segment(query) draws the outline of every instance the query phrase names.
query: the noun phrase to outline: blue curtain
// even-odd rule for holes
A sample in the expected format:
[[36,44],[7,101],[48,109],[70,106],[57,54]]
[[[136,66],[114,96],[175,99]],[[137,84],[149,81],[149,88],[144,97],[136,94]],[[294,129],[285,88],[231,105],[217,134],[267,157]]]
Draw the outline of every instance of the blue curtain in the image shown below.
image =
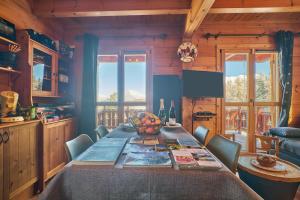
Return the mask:
[[292,32],[288,31],[280,31],[276,33],[275,38],[276,48],[279,53],[280,75],[281,84],[282,92],[282,102],[280,114],[278,124],[279,127],[287,127],[288,125],[289,115],[291,102],[292,90],[292,77],[293,65],[292,67],[293,59],[294,34]]
[[86,134],[90,136],[93,141],[97,140],[95,131],[96,125],[96,88],[97,68],[97,64],[98,46],[99,38],[96,36],[88,34],[85,34],[83,38],[84,43],[83,52],[83,66],[82,90],[81,107],[81,111],[79,125],[79,134]]

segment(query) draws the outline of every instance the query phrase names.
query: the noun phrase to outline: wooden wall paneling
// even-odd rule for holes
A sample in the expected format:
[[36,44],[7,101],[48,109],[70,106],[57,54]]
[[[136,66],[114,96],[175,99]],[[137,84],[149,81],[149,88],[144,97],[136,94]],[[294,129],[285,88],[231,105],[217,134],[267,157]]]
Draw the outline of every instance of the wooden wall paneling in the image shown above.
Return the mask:
[[[74,56],[74,73],[76,77],[76,88],[75,92],[76,102],[79,109],[76,111],[80,112],[81,85],[82,67],[82,41],[75,40],[76,36],[86,32],[93,34],[98,35],[100,39],[99,46],[101,52],[109,52],[121,49],[129,49],[136,50],[151,49],[152,54],[151,58],[152,74],[158,75],[161,74],[180,74],[182,69],[181,67],[181,63],[177,56],[177,49],[182,40],[183,22],[178,25],[164,25],[157,23],[152,23],[152,17],[149,22],[145,20],[146,24],[142,25],[136,25],[128,24],[128,27],[123,27],[119,29],[112,26],[105,29],[96,28],[87,30],[87,29],[76,28],[66,32],[64,38],[70,43],[76,45]],[[140,36],[147,35],[158,35],[160,34],[167,34],[167,37],[164,39],[147,37],[143,38],[139,38]],[[136,36],[136,38],[128,37],[126,36]],[[150,25],[146,26],[148,22]]]
[[[218,56],[218,51],[213,50],[216,48],[221,49],[225,47],[235,49],[243,47],[247,48],[251,47],[265,49],[263,48],[271,49],[275,49],[274,39],[271,37],[229,37],[211,38],[207,39],[202,36],[206,33],[249,33],[273,33],[282,29],[285,30],[290,30],[296,32],[300,31],[299,23],[282,23],[274,24],[268,23],[264,25],[263,23],[241,23],[221,21],[220,22],[206,21],[204,20],[200,27],[193,37],[193,43],[197,44],[199,52],[195,61],[191,64],[182,64],[183,69],[201,70],[210,71],[218,71],[217,67],[221,66],[220,59]],[[300,83],[298,77],[300,74],[300,58],[297,53],[299,50],[300,42],[299,37],[295,37],[295,43],[293,67],[294,71],[293,78],[293,93],[290,125],[296,126],[300,126],[300,111],[299,107],[300,101],[299,102],[300,97],[299,93],[300,89]],[[190,131],[190,126],[191,116],[190,111],[191,103],[183,99],[183,124],[186,129]],[[214,124],[207,128],[214,129],[218,132],[223,129],[222,124],[217,121],[214,128]],[[216,106],[217,118],[222,121],[222,112],[218,110],[218,101]],[[211,105],[203,104],[201,108],[203,110],[207,110],[211,111]],[[220,101],[220,108],[222,104]],[[199,110],[195,110],[195,112]]]
[[32,42],[29,38],[29,35],[25,32],[27,31],[18,31],[17,38],[17,40],[22,47],[23,51],[19,52],[18,54],[17,67],[21,72],[20,76],[17,78],[14,84],[14,89],[18,94],[19,92],[19,102],[20,102],[22,106],[31,106],[33,102],[32,101],[32,85],[31,87],[32,79],[32,62],[29,61],[33,59],[32,55],[33,53],[32,46]]

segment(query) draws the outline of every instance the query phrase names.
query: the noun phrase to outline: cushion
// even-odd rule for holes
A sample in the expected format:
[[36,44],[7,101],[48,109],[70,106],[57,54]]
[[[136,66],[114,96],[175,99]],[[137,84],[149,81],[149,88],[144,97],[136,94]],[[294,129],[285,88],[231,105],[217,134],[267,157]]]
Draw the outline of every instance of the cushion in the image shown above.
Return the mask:
[[300,138],[300,128],[286,127],[279,127],[275,128],[271,128],[270,130],[270,134],[273,135],[281,137],[292,138]]

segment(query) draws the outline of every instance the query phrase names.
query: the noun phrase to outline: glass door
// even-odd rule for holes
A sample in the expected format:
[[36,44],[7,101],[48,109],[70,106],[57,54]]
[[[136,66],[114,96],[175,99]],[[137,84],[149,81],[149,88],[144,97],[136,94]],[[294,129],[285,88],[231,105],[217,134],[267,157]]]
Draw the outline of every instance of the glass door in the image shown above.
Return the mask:
[[280,90],[279,85],[279,69],[277,63],[277,53],[276,52],[249,51],[224,51],[224,72],[225,90],[223,124],[224,134],[235,134],[235,140],[242,145],[242,151],[254,151],[256,141],[254,141],[254,134],[262,134],[269,130],[271,127],[275,127],[278,117],[280,103],[279,98],[279,94]]
[[275,127],[278,119],[280,102],[279,94],[280,90],[279,85],[279,71],[277,61],[277,53],[263,52],[256,52],[255,57],[255,74],[254,78],[255,84],[255,99],[254,103],[255,115],[255,134],[262,134],[269,130],[271,127]]
[[55,67],[55,55],[44,47],[39,48],[38,44],[34,44],[33,46],[32,61],[32,88],[33,96],[54,96],[56,91],[55,81],[56,79],[56,75],[54,65]]
[[224,108],[225,122],[225,134],[235,134],[235,140],[242,145],[242,151],[248,151],[249,117],[250,104],[251,102],[249,96],[249,52],[239,53],[229,52],[225,54],[224,72],[225,88]]

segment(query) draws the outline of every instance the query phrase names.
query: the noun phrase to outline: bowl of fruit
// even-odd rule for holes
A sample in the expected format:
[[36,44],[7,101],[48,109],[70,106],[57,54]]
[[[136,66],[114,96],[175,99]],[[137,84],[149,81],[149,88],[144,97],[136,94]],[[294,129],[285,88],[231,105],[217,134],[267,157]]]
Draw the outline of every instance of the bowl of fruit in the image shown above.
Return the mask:
[[162,126],[161,121],[157,116],[152,113],[148,112],[140,112],[142,113],[138,113],[134,116],[130,118],[129,119],[131,123],[136,130],[138,134],[143,135],[154,135],[159,133]]

